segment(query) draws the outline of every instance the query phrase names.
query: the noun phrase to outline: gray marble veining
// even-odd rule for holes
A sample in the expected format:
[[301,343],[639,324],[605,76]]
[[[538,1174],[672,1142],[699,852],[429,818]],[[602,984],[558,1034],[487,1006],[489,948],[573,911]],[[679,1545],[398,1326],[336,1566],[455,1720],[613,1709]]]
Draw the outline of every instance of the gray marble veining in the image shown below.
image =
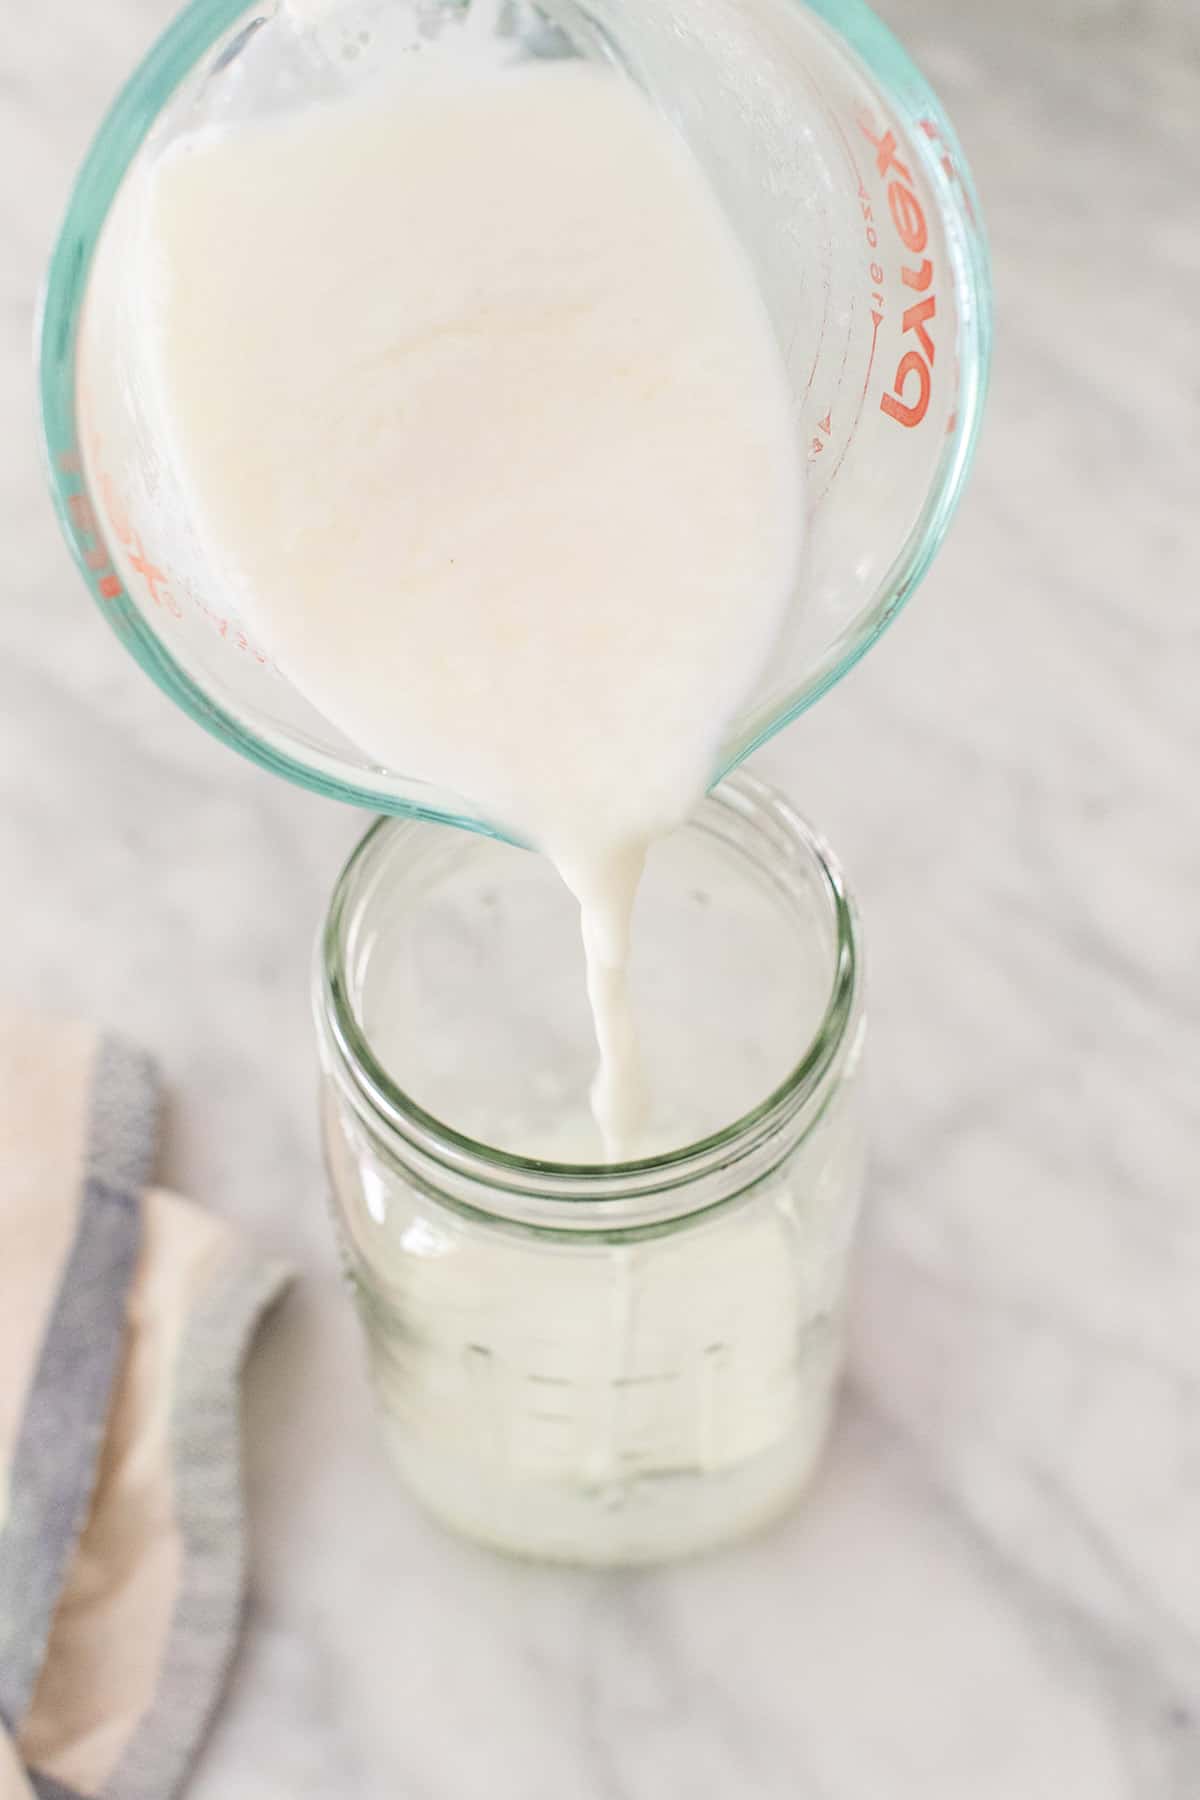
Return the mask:
[[356,1796],[378,1800],[1195,1800],[1200,1793],[1200,934],[1200,627],[1197,623],[1200,67],[1195,9],[1162,2],[890,0],[887,13],[943,94],[975,166],[994,242],[999,332],[992,405],[972,489],[948,545],[910,614],[850,681],[759,758],[838,845],[862,899],[871,953],[875,1162],[846,1405],[825,1472],[805,1509],[762,1540],[687,1568],[606,1578],[515,1567],[445,1539],[414,1513],[385,1470],[370,1427],[354,1322],[339,1290],[320,1189],[306,990],[311,937],[340,859],[363,822],[244,767],[185,722],[124,658],[87,602],[53,527],[36,460],[28,341],[36,284],[74,164],[113,86],[169,14],[168,0],[49,0],[8,34],[0,87],[0,361],[4,399],[0,507],[6,597],[0,626],[0,991],[122,1024],[158,1052],[174,1085],[169,1177],[302,1265],[306,1278],[265,1339],[246,1402],[253,1586],[246,1646],[193,1789],[197,1800]]

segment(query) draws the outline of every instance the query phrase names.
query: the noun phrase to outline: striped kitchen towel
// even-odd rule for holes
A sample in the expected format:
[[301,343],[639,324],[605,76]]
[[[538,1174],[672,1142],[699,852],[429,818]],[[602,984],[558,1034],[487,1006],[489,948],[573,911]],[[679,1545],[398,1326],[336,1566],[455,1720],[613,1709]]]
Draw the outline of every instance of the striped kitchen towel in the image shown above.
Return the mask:
[[235,1642],[243,1582],[238,1455],[238,1373],[256,1323],[287,1281],[284,1268],[249,1255],[229,1225],[152,1184],[161,1102],[159,1081],[146,1055],[89,1027],[0,1012],[0,1797],[4,1800],[168,1800],[178,1792],[212,1712]]

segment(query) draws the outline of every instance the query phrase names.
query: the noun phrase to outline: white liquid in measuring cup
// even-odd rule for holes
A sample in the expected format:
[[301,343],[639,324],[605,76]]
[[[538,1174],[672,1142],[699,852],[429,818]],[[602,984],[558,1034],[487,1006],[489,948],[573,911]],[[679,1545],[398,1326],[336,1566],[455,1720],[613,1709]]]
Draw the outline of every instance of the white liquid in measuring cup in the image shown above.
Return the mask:
[[794,584],[801,527],[801,466],[782,360],[746,259],[690,154],[628,82],[579,62],[549,62],[377,91],[176,143],[152,171],[144,205],[146,329],[163,416],[198,531],[246,613],[294,684],[360,747],[389,766],[457,791],[550,856],[580,901],[601,1064],[593,1105],[610,1159],[636,1151],[642,1098],[624,978],[631,911],[646,843],[687,816],[710,780],[720,740],[769,658]]

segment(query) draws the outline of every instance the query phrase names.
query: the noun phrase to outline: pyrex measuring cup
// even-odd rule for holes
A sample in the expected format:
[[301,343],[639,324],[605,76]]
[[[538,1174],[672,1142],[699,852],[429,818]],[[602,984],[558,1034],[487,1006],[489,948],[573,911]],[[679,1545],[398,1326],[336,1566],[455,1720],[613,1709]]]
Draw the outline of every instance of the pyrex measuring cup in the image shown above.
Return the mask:
[[855,662],[899,609],[931,561],[961,493],[980,418],[990,337],[987,256],[970,180],[952,129],[916,68],[860,0],[373,0],[193,0],[138,68],[108,116],[79,175],[50,268],[39,339],[45,439],[59,517],[89,586],[113,628],[157,683],[191,715],[254,760],[319,791],[378,809],[492,829],[469,801],[368,759],[288,682],[215,577],[192,525],[170,456],[145,407],[126,261],[139,173],[179,133],[305,104],[416,65],[422,51],[491,45],[497,58],[578,54],[605,60],[640,85],[689,141],[752,259],[785,356],[807,467],[808,549],[784,642],[723,750],[726,770],[819,696]]

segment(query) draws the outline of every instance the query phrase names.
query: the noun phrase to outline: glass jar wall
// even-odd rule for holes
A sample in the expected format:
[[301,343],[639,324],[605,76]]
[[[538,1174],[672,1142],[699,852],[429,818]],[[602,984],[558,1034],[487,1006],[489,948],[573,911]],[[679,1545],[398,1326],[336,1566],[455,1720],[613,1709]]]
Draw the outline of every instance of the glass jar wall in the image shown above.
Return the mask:
[[812,1474],[827,1432],[836,1388],[848,1264],[861,1184],[861,982],[855,916],[830,854],[782,800],[742,774],[710,795],[689,825],[653,849],[634,929],[633,996],[643,1030],[652,1104],[642,1160],[604,1166],[586,1100],[594,1059],[574,904],[543,859],[484,839],[398,819],[376,825],[352,857],[334,894],[319,961],[315,998],[323,1068],[323,1123],[339,1240],[366,1331],[370,1370],[388,1448],[410,1488],[435,1515],[466,1534],[512,1552],[586,1563],[644,1562],[695,1551],[751,1529],[783,1510]]

